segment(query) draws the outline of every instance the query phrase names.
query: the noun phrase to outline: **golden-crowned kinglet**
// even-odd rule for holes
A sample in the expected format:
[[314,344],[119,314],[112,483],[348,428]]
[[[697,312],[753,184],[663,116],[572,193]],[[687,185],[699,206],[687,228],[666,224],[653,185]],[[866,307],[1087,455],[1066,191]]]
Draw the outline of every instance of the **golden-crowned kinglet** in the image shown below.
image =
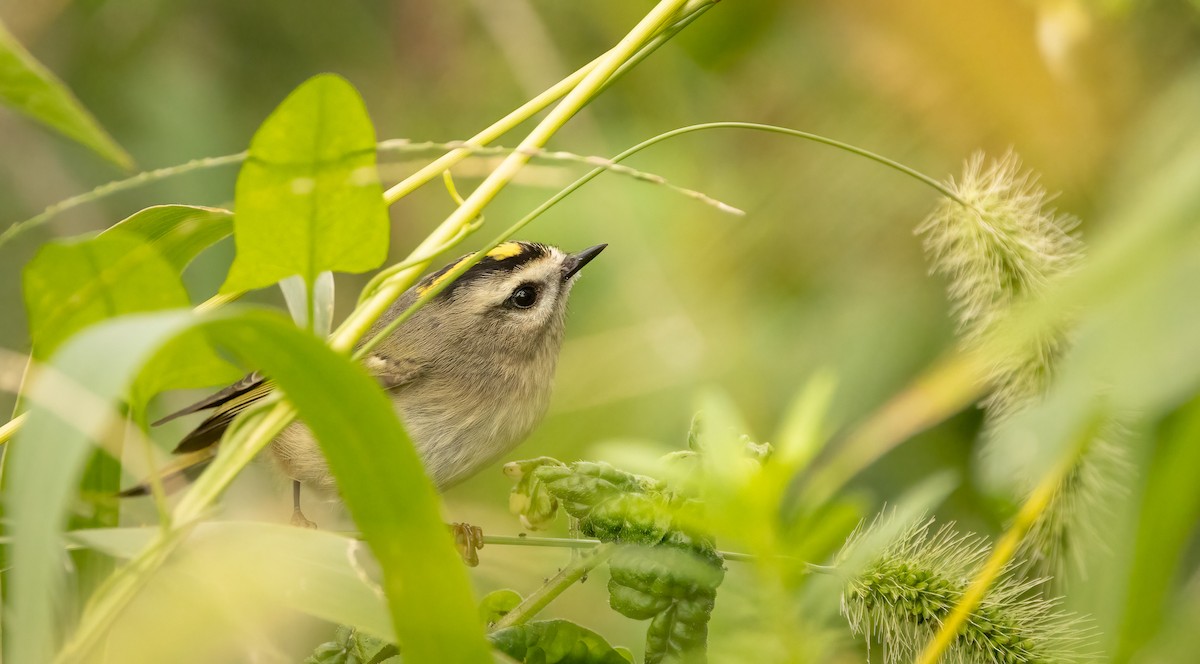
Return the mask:
[[[577,273],[607,246],[601,244],[572,255],[542,243],[508,242],[496,247],[395,330],[365,358],[365,365],[388,392],[432,480],[440,491],[460,482],[510,451],[530,433],[547,409],[563,333],[567,301]],[[175,452],[186,456],[163,474],[164,481],[193,478],[211,459],[224,432],[239,412],[271,393],[272,387],[265,377],[254,373],[215,395],[160,420],[156,424],[202,410],[216,410],[180,442]],[[336,486],[316,440],[302,423],[293,423],[273,441],[272,452],[284,473],[295,481],[296,522],[308,524],[299,511],[299,483],[331,493]],[[431,274],[404,293],[376,323],[368,339],[408,308],[423,292],[440,282],[463,257]],[[122,492],[126,496],[146,494],[149,486],[142,484]]]

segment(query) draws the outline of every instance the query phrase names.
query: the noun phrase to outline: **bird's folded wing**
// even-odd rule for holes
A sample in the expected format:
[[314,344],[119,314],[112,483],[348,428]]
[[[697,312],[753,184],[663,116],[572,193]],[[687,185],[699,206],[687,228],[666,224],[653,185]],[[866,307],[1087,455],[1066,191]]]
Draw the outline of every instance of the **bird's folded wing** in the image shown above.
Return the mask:
[[[225,431],[237,415],[274,392],[274,384],[259,373],[254,372],[226,388],[198,402],[164,417],[153,424],[158,425],[182,416],[210,409],[216,410],[182,439],[174,450],[176,454],[193,452],[207,448],[219,442]],[[420,366],[409,359],[391,360],[375,355],[367,357],[366,367],[379,381],[384,389],[393,389],[412,382],[420,373]]]
[[172,413],[154,422],[152,426],[157,426],[183,416],[204,410],[215,408],[261,385],[265,380],[259,372],[253,372],[238,381],[200,401]]
[[254,373],[200,402],[162,419],[154,424],[159,424],[177,417],[207,409],[216,409],[213,413],[183,438],[174,450],[176,454],[198,451],[218,443],[227,428],[240,413],[269,395],[274,391],[274,384],[258,374]]

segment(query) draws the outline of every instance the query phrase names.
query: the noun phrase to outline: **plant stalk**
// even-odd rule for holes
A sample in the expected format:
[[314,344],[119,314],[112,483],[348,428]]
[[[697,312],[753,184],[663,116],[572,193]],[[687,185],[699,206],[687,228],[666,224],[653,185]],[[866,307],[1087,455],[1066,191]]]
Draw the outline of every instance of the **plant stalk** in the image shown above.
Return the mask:
[[7,443],[14,437],[21,427],[28,416],[26,413],[22,413],[11,420],[0,426],[0,445]]
[[967,588],[962,597],[918,658],[915,664],[936,664],[958,636],[963,627],[980,604],[996,579],[1001,575],[1018,549],[1025,535],[1052,502],[1064,479],[1076,465],[1080,456],[1097,433],[1102,419],[1096,416],[1073,443],[1068,452],[1040,481],[1022,506],[1012,524],[996,543],[987,561]]
[[[588,63],[465,142],[469,146],[483,146],[507,133],[579,86],[599,64],[608,58],[622,45],[618,46]],[[619,66],[594,90],[593,95],[601,92],[718,2],[720,0],[705,0],[698,2],[694,0],[683,5],[680,19],[669,25],[642,46],[636,53],[620,62]],[[391,204],[406,196],[469,156],[471,152],[469,148],[461,148],[449,152],[419,170],[384,192],[385,202]]]
[[613,543],[606,543],[598,546],[589,553],[576,557],[565,567],[494,624],[492,631],[523,624],[529,620],[570,587],[592,570],[607,560],[616,550],[617,545]]

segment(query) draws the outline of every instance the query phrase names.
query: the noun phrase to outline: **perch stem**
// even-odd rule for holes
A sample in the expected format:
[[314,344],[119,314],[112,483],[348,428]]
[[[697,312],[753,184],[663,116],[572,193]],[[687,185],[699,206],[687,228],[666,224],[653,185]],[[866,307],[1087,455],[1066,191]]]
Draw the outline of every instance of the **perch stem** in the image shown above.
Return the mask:
[[606,561],[616,550],[616,544],[606,543],[595,547],[590,553],[576,557],[553,577],[548,580],[536,591],[523,600],[520,604],[497,621],[492,631],[523,624],[543,609],[558,596],[596,567]]

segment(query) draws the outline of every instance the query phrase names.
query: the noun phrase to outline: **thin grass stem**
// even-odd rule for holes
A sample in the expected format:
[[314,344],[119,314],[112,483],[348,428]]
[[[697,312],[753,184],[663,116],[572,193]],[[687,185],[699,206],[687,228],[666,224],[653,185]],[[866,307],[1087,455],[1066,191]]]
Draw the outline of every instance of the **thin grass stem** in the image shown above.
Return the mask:
[[22,233],[41,225],[50,219],[65,211],[110,195],[191,172],[240,163],[248,156],[247,151],[235,154],[197,159],[178,165],[143,172],[132,177],[103,184],[87,192],[63,200],[48,207],[44,211],[33,217],[13,224],[0,235],[0,247]]

